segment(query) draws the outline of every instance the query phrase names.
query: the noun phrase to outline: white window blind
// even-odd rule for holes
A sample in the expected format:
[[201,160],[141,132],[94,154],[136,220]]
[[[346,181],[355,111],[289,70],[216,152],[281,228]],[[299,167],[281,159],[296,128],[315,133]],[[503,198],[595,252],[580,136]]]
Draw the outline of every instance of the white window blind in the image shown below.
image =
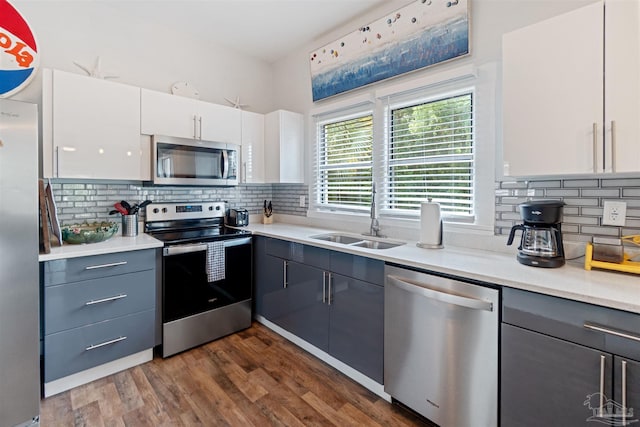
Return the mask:
[[473,98],[471,92],[432,101],[388,108],[388,123],[387,148],[384,159],[385,169],[384,209],[386,214],[415,215],[419,213],[420,203],[430,198],[434,201],[440,203],[443,215],[473,218],[474,208],[473,186],[474,172]]
[[315,200],[317,208],[322,209],[349,211],[360,211],[369,209],[371,200],[373,135],[373,115],[370,111],[353,116],[333,118],[329,120],[317,122],[318,142]]

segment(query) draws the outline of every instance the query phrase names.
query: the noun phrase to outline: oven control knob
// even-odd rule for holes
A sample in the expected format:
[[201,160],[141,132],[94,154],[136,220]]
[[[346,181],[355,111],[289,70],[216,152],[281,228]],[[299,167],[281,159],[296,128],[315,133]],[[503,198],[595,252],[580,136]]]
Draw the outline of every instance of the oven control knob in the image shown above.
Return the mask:
[[169,212],[167,211],[169,210],[165,207],[166,208],[162,208],[162,212],[165,213]]
[[208,209],[210,211],[214,210],[213,209],[213,206],[209,206]]
[[220,206],[216,206],[215,210],[216,209],[218,211],[222,208]]
[[152,212],[157,214],[159,211],[159,209],[158,208],[154,208],[153,210],[154,211]]

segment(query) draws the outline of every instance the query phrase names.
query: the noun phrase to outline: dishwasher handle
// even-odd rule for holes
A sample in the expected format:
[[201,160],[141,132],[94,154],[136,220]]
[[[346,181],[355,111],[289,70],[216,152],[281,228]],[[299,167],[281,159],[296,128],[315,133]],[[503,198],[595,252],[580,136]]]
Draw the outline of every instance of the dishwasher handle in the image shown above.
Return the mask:
[[493,302],[478,299],[456,295],[426,287],[422,284],[409,279],[396,277],[398,276],[388,275],[389,283],[405,291],[419,295],[427,298],[476,310],[493,311]]

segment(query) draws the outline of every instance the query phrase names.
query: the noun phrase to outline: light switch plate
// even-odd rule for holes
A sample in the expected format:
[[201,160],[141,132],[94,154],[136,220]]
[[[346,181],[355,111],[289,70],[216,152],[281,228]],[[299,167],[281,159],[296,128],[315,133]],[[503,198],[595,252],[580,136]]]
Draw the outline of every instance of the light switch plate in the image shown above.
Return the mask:
[[306,197],[304,196],[300,196],[299,199],[299,207],[305,207],[306,203]]
[[624,226],[626,221],[626,202],[605,201],[604,205],[602,223],[602,225]]

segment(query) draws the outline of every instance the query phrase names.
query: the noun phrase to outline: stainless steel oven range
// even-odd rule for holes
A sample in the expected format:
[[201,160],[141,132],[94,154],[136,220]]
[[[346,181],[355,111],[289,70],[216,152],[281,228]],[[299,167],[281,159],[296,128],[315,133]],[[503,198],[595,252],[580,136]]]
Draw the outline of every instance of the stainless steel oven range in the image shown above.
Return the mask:
[[145,232],[164,242],[162,265],[162,356],[167,357],[218,338],[249,327],[251,323],[252,289],[252,259],[251,236],[248,231],[224,227],[225,202],[196,202],[192,203],[178,203],[154,204],[147,211]]

